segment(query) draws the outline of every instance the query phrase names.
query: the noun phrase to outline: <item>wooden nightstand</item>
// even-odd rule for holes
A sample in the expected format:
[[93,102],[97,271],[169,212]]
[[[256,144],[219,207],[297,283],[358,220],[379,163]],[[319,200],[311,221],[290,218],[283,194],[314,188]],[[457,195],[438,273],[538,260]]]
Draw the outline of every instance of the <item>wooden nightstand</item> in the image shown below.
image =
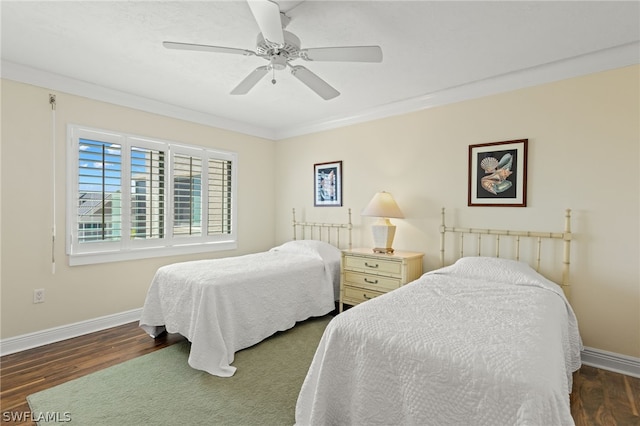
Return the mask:
[[360,248],[342,251],[339,313],[343,311],[343,304],[354,306],[365,301],[393,290],[418,278],[422,275],[422,263],[423,253],[397,251],[392,254],[373,253],[370,248]]

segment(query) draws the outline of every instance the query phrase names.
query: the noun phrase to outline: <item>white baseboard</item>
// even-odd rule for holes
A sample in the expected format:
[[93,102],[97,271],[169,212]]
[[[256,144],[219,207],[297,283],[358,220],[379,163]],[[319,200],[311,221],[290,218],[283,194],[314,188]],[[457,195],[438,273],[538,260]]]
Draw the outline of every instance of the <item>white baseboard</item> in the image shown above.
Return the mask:
[[80,322],[48,329],[36,332],[0,340],[0,356],[2,356],[21,351],[72,338],[113,327],[140,320],[142,308],[138,308],[133,310]]
[[[132,310],[76,323],[0,340],[0,356],[6,355],[56,342],[136,321],[140,319],[142,308]],[[640,358],[632,357],[588,347],[585,347],[581,354],[583,364],[631,376],[640,378]]]
[[640,378],[640,358],[633,357],[605,351],[593,348],[585,347],[581,354],[582,363],[586,365],[611,371],[630,376]]

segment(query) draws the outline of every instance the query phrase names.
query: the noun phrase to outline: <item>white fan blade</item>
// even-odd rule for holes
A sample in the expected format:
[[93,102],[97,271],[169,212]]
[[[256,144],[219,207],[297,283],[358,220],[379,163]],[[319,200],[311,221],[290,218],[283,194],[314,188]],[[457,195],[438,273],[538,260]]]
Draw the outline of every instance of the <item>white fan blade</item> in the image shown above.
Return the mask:
[[269,0],[248,0],[248,4],[264,38],[269,43],[280,47],[284,47],[284,37],[279,5]]
[[257,68],[253,71],[237,86],[230,92],[233,95],[243,95],[247,93],[267,74],[269,70],[269,66],[262,66]]
[[382,62],[383,57],[381,48],[378,46],[351,46],[347,47],[332,47],[318,48],[300,49],[300,57],[306,60],[315,61],[334,61],[357,62]]
[[164,41],[163,46],[168,49],[184,50],[193,51],[201,51],[221,53],[236,54],[248,56],[256,55],[254,54],[256,53],[248,50],[216,46],[186,43]]
[[340,95],[340,93],[326,82],[308,69],[302,66],[291,66],[291,73],[297,78],[325,100],[330,100]]

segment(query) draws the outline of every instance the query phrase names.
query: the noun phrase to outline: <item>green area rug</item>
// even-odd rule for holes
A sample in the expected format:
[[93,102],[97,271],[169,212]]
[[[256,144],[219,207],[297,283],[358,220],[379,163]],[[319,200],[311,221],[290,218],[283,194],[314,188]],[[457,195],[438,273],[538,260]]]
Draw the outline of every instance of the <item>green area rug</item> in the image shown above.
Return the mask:
[[96,425],[240,425],[294,425],[295,406],[298,394],[318,343],[326,326],[332,317],[326,316],[301,322],[288,331],[281,332],[254,346],[236,353],[233,365],[238,369],[233,377],[223,378],[190,368],[187,362],[190,344],[183,342],[28,396],[27,400],[35,416],[41,413],[50,418],[38,424],[45,425],[59,424]]

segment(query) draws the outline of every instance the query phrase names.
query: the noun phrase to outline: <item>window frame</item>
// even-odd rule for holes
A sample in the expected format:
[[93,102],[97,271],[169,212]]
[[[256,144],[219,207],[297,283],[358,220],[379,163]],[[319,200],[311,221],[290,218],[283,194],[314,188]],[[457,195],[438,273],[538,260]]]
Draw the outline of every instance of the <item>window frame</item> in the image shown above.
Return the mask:
[[[70,123],[67,127],[68,142],[67,146],[66,215],[66,252],[71,266],[197,253],[237,249],[237,177],[238,157],[237,153],[210,148],[100,129]],[[121,146],[121,223],[122,235],[119,241],[97,242],[79,242],[78,198],[81,192],[79,188],[79,139],[87,139],[109,143],[115,143]],[[133,147],[163,151],[165,156],[164,189],[163,236],[159,238],[131,238],[133,217],[132,208],[132,184],[133,180],[131,152]],[[201,235],[173,236],[174,208],[174,158],[175,154],[199,157],[202,161],[200,207]],[[231,229],[229,233],[207,235],[209,214],[208,193],[208,167],[210,159],[231,161],[231,189],[230,193],[231,217]]]

